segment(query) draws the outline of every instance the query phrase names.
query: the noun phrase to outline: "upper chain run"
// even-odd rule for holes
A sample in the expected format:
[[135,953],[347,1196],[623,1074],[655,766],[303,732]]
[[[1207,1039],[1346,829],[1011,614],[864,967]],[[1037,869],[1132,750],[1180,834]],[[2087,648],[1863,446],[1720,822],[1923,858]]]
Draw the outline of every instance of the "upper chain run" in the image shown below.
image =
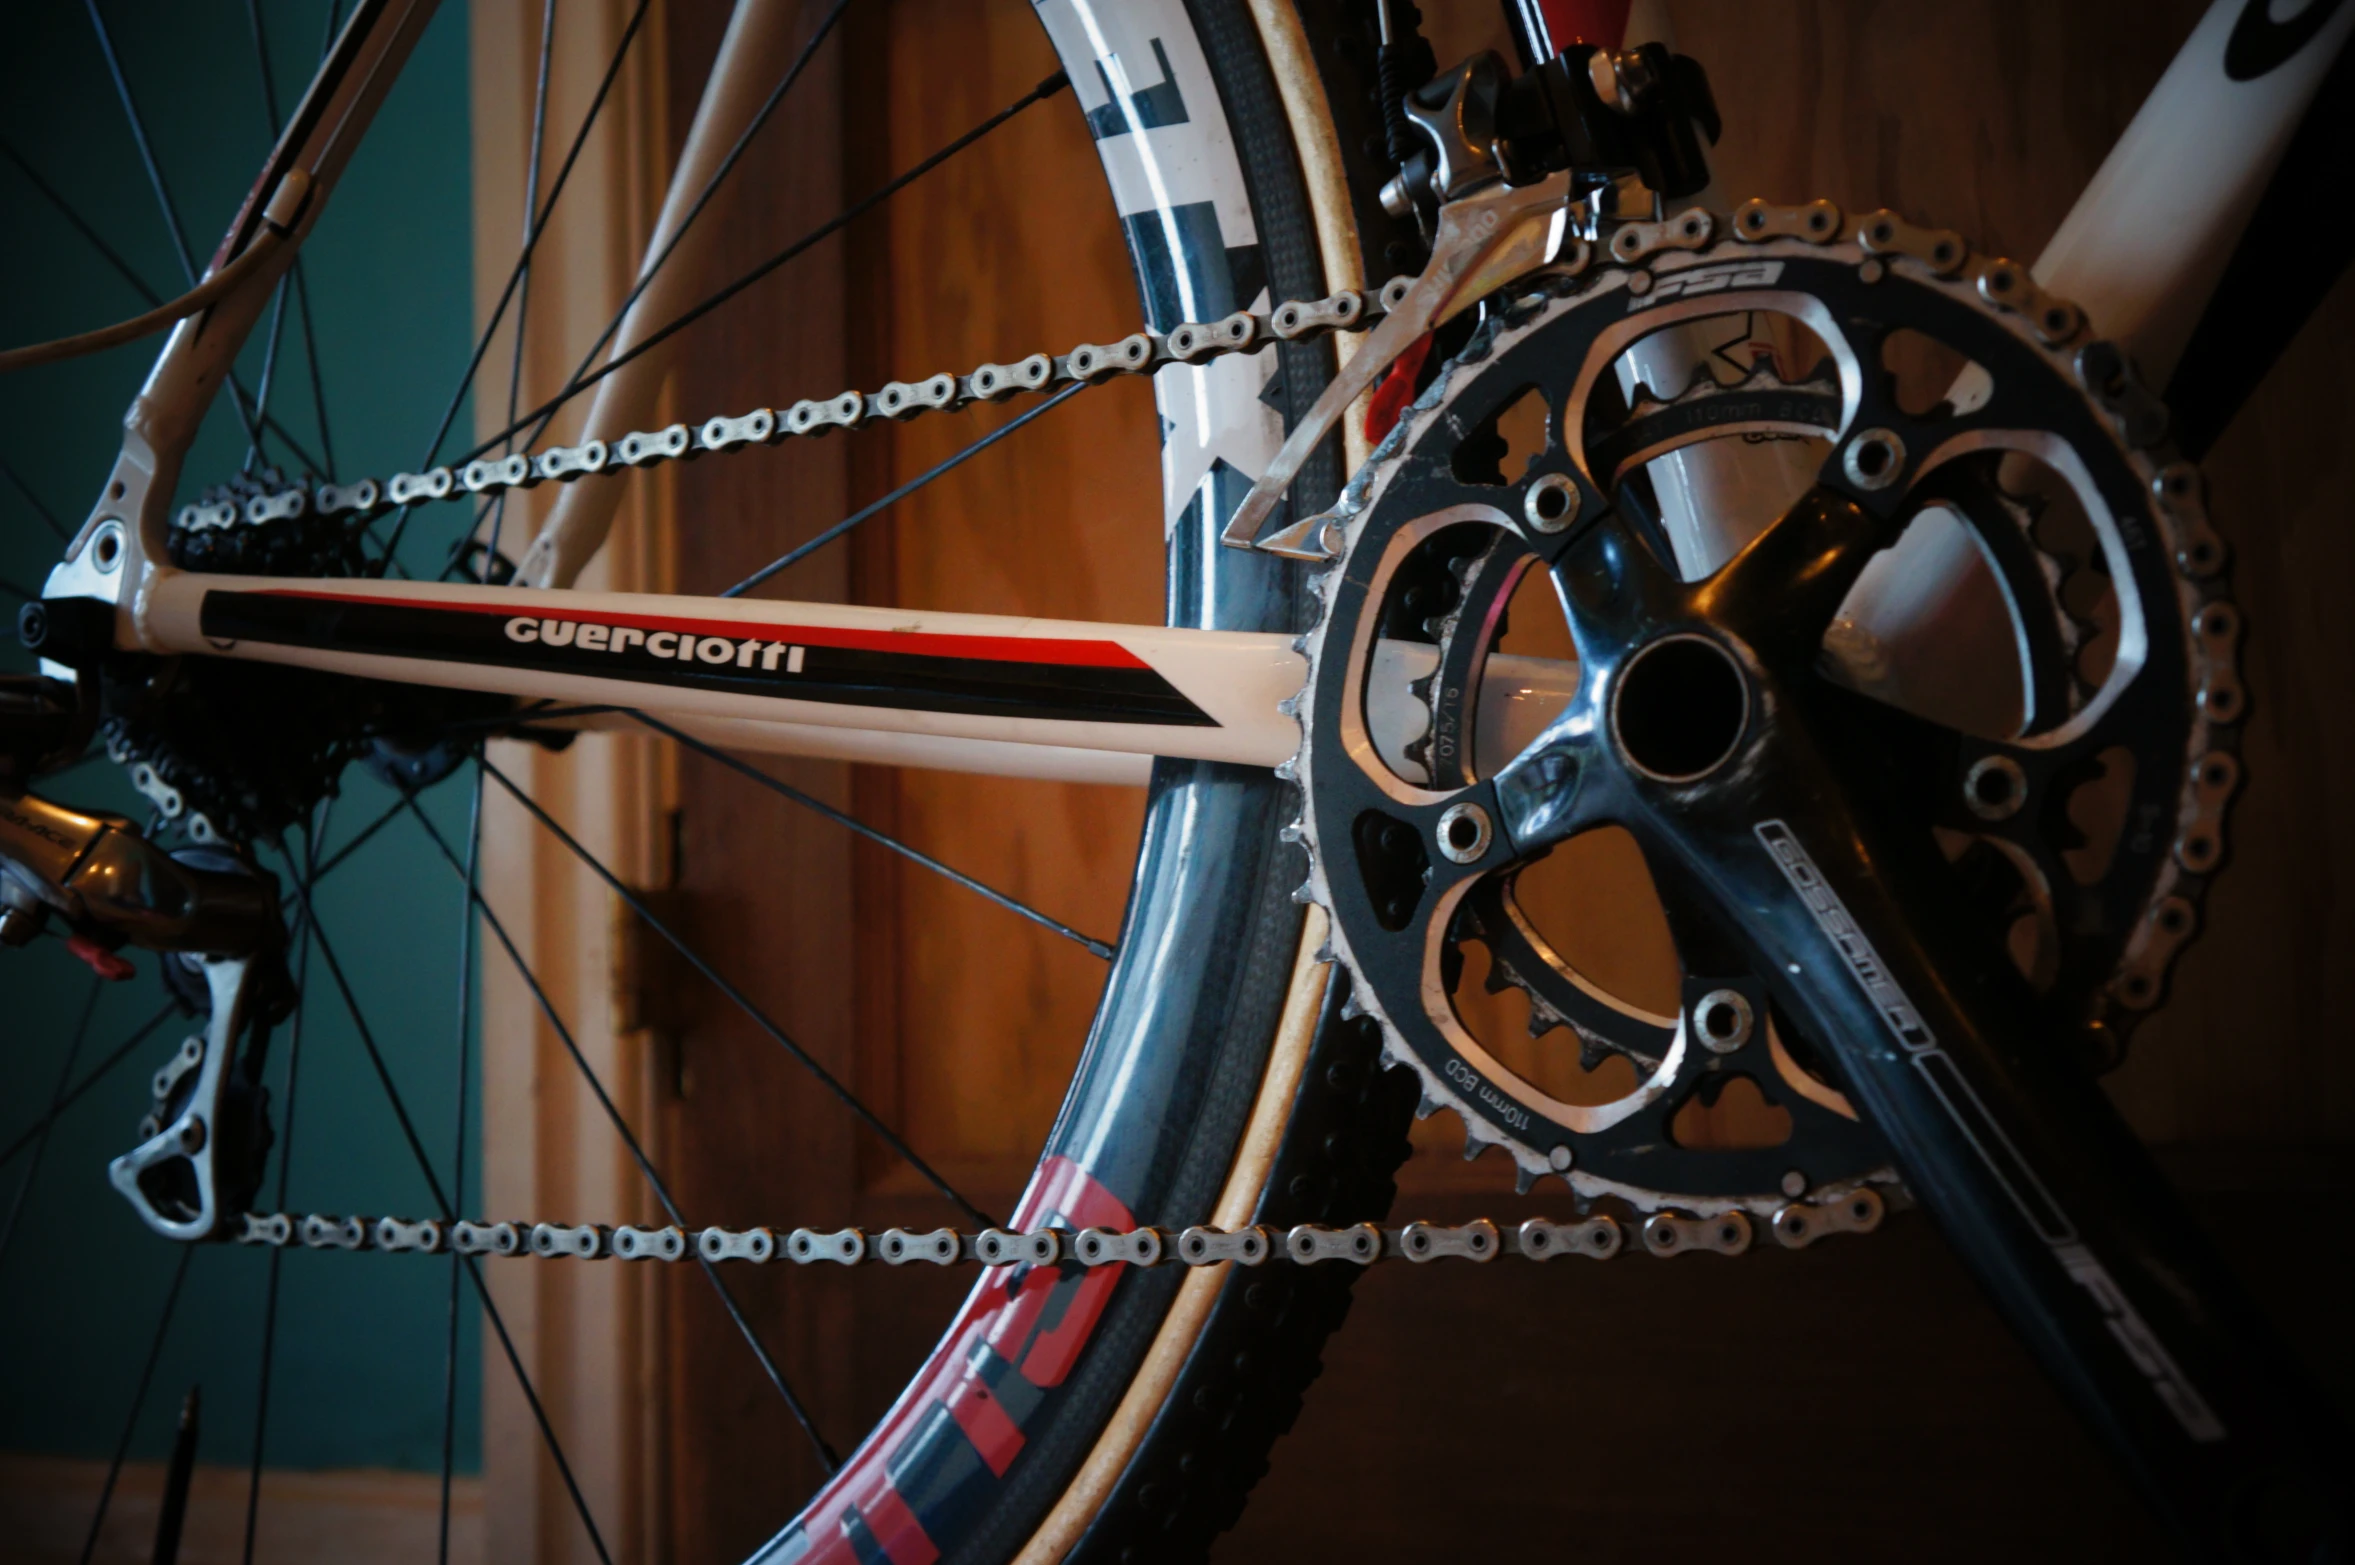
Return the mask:
[[1286,302],[1265,313],[1239,311],[1215,322],[1181,324],[1165,335],[1141,331],[1109,344],[1082,343],[1061,355],[1037,353],[1008,364],[987,363],[962,376],[944,372],[916,382],[893,381],[872,394],[851,390],[829,399],[804,399],[780,410],[766,407],[624,436],[492,458],[343,484],[298,485],[272,494],[184,506],[176,519],[188,531],[292,520],[308,515],[363,519],[395,507],[569,482],[624,467],[648,467],[795,437],[817,437],[880,419],[896,420],[1126,375],[1149,374],[1171,364],[1196,364],[1281,343],[1304,343],[1337,331],[1369,330],[1403,299],[1415,280],[1398,276],[1374,292],[1342,291],[1319,300]]

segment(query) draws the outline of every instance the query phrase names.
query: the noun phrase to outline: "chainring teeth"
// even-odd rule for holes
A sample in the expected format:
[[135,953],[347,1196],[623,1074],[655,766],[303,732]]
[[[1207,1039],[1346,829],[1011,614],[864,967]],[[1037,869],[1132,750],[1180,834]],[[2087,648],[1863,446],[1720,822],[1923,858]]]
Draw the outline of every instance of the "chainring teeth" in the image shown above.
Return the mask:
[[[1322,610],[1298,644],[1307,661],[1299,750],[1280,771],[1303,790],[1298,835],[1311,867],[1299,894],[1332,914],[1326,956],[1342,965],[1352,980],[1352,1006],[1380,1026],[1384,1066],[1413,1070],[1420,1088],[1419,1118],[1447,1108],[1465,1128],[1468,1156],[1502,1145],[1516,1163],[1521,1189],[1550,1173],[1559,1176],[1582,1203],[1613,1197],[1641,1210],[1766,1211],[1789,1196],[1729,1196],[1650,1190],[1560,1163],[1479,1111],[1393,1020],[1355,950],[1332,893],[1330,864],[1311,804],[1318,739],[1308,712],[1323,681],[1341,572],[1360,547],[1373,513],[1421,444],[1488,364],[1558,317],[1618,291],[1641,297],[1680,272],[1739,259],[1785,257],[1843,260],[1870,282],[1890,274],[1963,303],[2002,323],[2066,385],[2085,387],[2124,461],[2146,486],[2186,626],[2190,685],[2200,695],[2191,717],[2173,848],[2165,857],[2119,966],[2103,990],[2128,1020],[2160,1002],[2170,965],[2198,928],[2198,901],[2224,856],[2223,815],[2240,778],[2236,737],[2246,701],[2235,662],[2242,621],[2221,586],[2224,551],[2208,523],[2200,475],[2131,422],[2132,408],[2106,404],[2080,374],[2075,354],[2090,338],[2081,310],[2041,291],[2017,264],[1956,249],[1955,237],[1871,214],[1815,240],[1788,224],[1762,235],[1736,220],[1732,236],[1701,247],[1653,252],[1632,265],[1606,260],[1586,275],[1561,268],[1496,303],[1461,353],[1443,366],[1346,485],[1332,512],[1342,540],[1331,564],[1310,574]],[[2055,597],[2069,566],[2037,543],[2034,504],[2006,493],[2005,508],[2029,538]],[[1807,1189],[1807,1200],[1835,1200],[1868,1182],[1894,1184],[1895,1173],[1884,1168]],[[1702,369],[1662,405],[1727,392]],[[1497,960],[1490,976],[1530,993],[1534,1033],[1543,1001],[1511,965]],[[2092,627],[2065,625],[2072,668]],[[1568,449],[1573,440],[1555,409],[1549,418],[1550,441]],[[1553,1027],[1565,1027],[1590,1046],[1586,1028],[1552,1015]]]

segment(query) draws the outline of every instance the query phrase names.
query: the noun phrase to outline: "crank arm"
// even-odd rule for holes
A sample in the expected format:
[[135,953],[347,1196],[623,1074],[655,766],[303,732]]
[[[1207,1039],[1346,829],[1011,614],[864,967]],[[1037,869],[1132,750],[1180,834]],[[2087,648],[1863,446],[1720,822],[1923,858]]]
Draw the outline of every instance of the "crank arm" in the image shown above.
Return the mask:
[[[1686,893],[1743,945],[1786,1012],[1835,1059],[1842,1087],[1892,1147],[1905,1178],[2043,1366],[2200,1558],[2338,1559],[2349,1542],[2344,1475],[2354,1443],[2339,1416],[2303,1377],[2107,1097],[2042,1016],[2033,993],[2002,950],[1966,928],[1934,844],[1883,826],[1855,767],[1827,765],[1824,741],[1787,710],[1785,730],[1736,774],[1683,800],[1657,799],[1630,820],[1669,896]],[[2258,1538],[2299,1544],[2269,1554]]]
[[1401,299],[1326,387],[1225,526],[1221,541],[1230,548],[1260,549],[1290,558],[1324,560],[1335,552],[1324,533],[1329,519],[1322,515],[1301,519],[1263,540],[1257,536],[1315,448],[1336,429],[1349,407],[1421,337],[1499,288],[1559,259],[1565,244],[1585,244],[1571,236],[1571,175],[1563,170],[1524,186],[1492,184],[1441,207],[1430,262]]

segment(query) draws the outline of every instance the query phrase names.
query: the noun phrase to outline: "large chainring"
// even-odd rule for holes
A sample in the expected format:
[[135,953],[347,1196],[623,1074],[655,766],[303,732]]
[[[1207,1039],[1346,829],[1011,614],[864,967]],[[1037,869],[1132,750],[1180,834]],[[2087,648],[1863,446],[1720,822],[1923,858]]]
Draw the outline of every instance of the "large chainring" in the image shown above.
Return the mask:
[[[1758,224],[1745,208],[1733,240],[1582,274],[1551,274],[1503,299],[1347,489],[1299,710],[1308,896],[1327,907],[1356,1005],[1380,1020],[1388,1061],[1420,1076],[1425,1114],[1446,1107],[1464,1120],[1468,1154],[1502,1145],[1528,1185],[1553,1173],[1584,1201],[1613,1196],[1641,1210],[1777,1213],[1896,1181],[1882,1140],[1849,1104],[1827,1050],[1797,1032],[1728,932],[1659,882],[1683,977],[1678,1014],[1656,1014],[1593,983],[1519,904],[1519,877],[1567,836],[1560,801],[1580,795],[1578,830],[1638,822],[1629,788],[1674,800],[1686,749],[1727,776],[1779,714],[1771,690],[1796,689],[1841,741],[1837,759],[1943,853],[1952,897],[2034,985],[2054,1046],[2113,1064],[2134,1021],[2156,1004],[2222,855],[2221,810],[2237,782],[2238,627],[2195,471],[2157,449],[2165,421],[2118,355],[2014,267],[1880,218],[1834,243],[1824,224]],[[1803,439],[1797,492],[1713,552],[1664,531],[1648,465],[1706,442],[1758,447]],[[1574,693],[1543,737],[1501,749],[1481,688],[1529,571],[1550,571],[1577,655],[1556,682]],[[1554,1095],[1564,1062],[1518,1070],[1465,1023],[1466,945],[1486,947],[1490,983],[1525,991],[1534,1049],[1575,1050],[1585,1071],[1623,1055],[1635,1085],[1603,1101]],[[1672,331],[1771,315],[1823,356],[1810,377],[1761,361],[1663,387],[1625,370]],[[1790,1120],[1779,1144],[1726,1146],[1680,1134],[1678,1115],[1739,1077]],[[1873,560],[1822,603],[1805,530],[1836,506],[1879,527]],[[1545,408],[1543,447],[1509,475],[1492,458],[1499,418],[1534,392]],[[1619,701],[1640,654],[1658,685],[1681,659],[1693,667],[1637,735]],[[1901,396],[1896,361],[1927,346],[1954,382],[1943,397]],[[1376,686],[1408,676],[1429,727],[1402,747],[1375,732],[1402,695]],[[1967,576],[1921,624],[1922,577]],[[1781,682],[1721,680],[1713,659]],[[1792,604],[1783,626],[1758,614],[1779,593]],[[1996,628],[1956,634],[1972,603]]]

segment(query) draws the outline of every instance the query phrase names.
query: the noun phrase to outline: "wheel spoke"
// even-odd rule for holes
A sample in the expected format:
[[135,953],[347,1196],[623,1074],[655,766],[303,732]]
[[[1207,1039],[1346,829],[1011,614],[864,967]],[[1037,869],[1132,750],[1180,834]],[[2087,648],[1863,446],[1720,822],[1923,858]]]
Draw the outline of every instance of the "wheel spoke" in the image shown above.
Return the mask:
[[929,856],[720,749],[695,738],[641,711],[629,714],[641,724],[729,768],[788,799],[928,869],[998,905],[1077,944],[1102,959],[1109,960],[1116,954],[1114,946],[1085,934],[1024,903]]
[[336,475],[336,467],[314,326],[304,263],[298,255],[291,270],[312,395],[314,416],[321,450],[320,475],[332,482]]
[[261,99],[268,131],[274,142],[280,134],[282,127],[271,70],[264,23],[258,0],[246,0],[245,9],[256,56]]
[[[268,134],[274,145],[282,131],[259,0],[245,0],[249,31],[255,50],[261,98]],[[263,365],[254,400],[258,421],[266,419],[289,290],[289,275],[282,275],[273,291],[271,322],[265,341]],[[262,457],[260,430],[256,429],[240,471],[249,475]],[[249,1528],[246,1558],[250,1561],[251,1541]]]
[[[161,304],[163,299],[130,265],[26,159],[10,145],[0,139],[0,154],[4,154],[64,219],[121,275],[127,284],[151,308]],[[301,462],[312,471],[332,473],[332,461],[325,468],[314,462],[278,420],[264,413],[257,421],[280,441]],[[233,371],[228,380],[234,398],[250,398],[250,393]],[[237,405],[242,422],[247,408],[242,400]],[[321,423],[322,444],[326,439],[326,425]],[[298,258],[296,267],[299,286],[301,264]]]
[[[692,1231],[663,1180],[526,960],[476,883],[468,881],[469,912],[478,911],[532,995],[545,1020],[554,1031],[673,1224],[688,1232]],[[695,1257],[731,1318],[814,1447],[829,1475],[839,1466],[838,1454],[817,1428],[811,1414],[773,1360],[718,1272],[697,1250]],[[406,804],[453,871],[464,874],[457,857],[413,798]]]
[[985,449],[1010,436],[1088,387],[1088,382],[1076,382],[1038,405],[972,442],[919,475],[788,552],[721,593],[722,598],[740,596],[948,473]]
[[[598,120],[652,1],[640,0],[626,26],[536,218],[528,222],[520,250],[500,296],[478,336],[477,342],[437,425],[420,466],[430,467],[464,402],[497,331],[520,288],[533,253],[592,130]],[[413,507],[404,504],[398,511],[380,557],[390,563],[404,532]],[[496,437],[473,454],[478,455],[499,443]]]
[[51,205],[114,269],[152,310],[165,302],[133,268],[79,213],[53,185],[4,138],[0,138],[0,155],[4,155]]
[[5,459],[0,459],[0,471],[48,527],[62,541],[70,541],[72,534],[56,514]]
[[[97,0],[85,0],[86,8],[109,73],[187,286],[193,289],[200,278],[168,185],[158,163],[142,116]],[[231,382],[232,401],[253,445],[260,445],[261,425],[240,387]]]
[[487,758],[481,762],[484,771],[622,899],[640,919],[661,936],[757,1026],[788,1053],[942,1195],[982,1226],[994,1226],[994,1220],[956,1190],[850,1089],[843,1084],[647,908],[643,900]]
[[847,8],[848,0],[835,0],[779,81],[728,150],[660,251],[642,268],[639,276],[566,382],[560,400],[582,384],[581,378],[624,325],[631,309],[678,248],[751,143],[801,75],[813,56]]
[[337,868],[401,812],[402,804],[397,801],[375,819],[349,842],[317,866],[313,879],[314,884]]
[[176,207],[156,158],[142,117],[97,0],[84,0],[94,32],[173,249],[188,286],[193,288],[200,279]]
[[[546,108],[557,12],[554,0],[544,0],[531,132],[528,154],[523,222],[529,229],[538,207],[538,189],[544,139]],[[529,251],[522,257],[522,272],[518,288],[505,416],[512,424],[518,410],[528,325],[531,275]],[[493,507],[491,532],[482,573],[487,580],[495,570],[509,493],[502,489]]]
[[71,1088],[56,1099],[51,1109],[0,1152],[0,1167],[4,1167],[21,1153],[38,1142],[54,1122],[179,1010],[176,1003],[168,1001],[147,1022],[137,1029]]
[[0,1222],[0,1264],[4,1261],[43,1161],[51,1130],[68,1088],[74,1066],[86,1041],[104,981],[94,976],[50,1099],[50,1105],[35,1142],[32,1161],[13,1195],[6,1218]]
[[[472,979],[475,958],[473,913],[478,897],[483,781],[478,767],[470,797],[466,855],[462,875],[466,891],[460,907],[456,1023],[457,1034],[452,1199],[455,1210],[464,1210],[466,1179],[466,1136],[471,1056],[470,1016],[474,1002]],[[453,1249],[448,1294],[437,1560],[448,1565],[451,1482],[454,1474],[460,1318],[460,1255]],[[412,798],[404,794],[404,802],[424,821]]]
[[[319,950],[435,1204],[446,1221],[455,1222],[458,1216],[434,1171],[410,1115],[323,928],[319,928],[314,917],[313,926]],[[483,1281],[474,1256],[461,1256],[470,1284],[495,1331],[512,1372],[529,1405],[579,1517],[602,1563],[611,1565],[611,1557],[568,1460],[494,1300]],[[308,893],[298,888],[307,904]]]
[[196,1247],[188,1244],[181,1251],[118,1442],[117,1442],[81,1554],[80,1565],[88,1565],[94,1555],[114,1492],[151,1385]]
[[[255,1417],[241,1558],[245,1565],[252,1565],[258,1522],[258,1508],[274,1362],[275,1339],[284,1248],[272,1246],[269,1255],[255,1407]],[[297,1104],[305,1009],[303,1002],[312,934],[306,898],[297,917],[301,931],[297,942],[294,981],[297,1002],[291,1018],[283,1120],[277,1142],[278,1169],[275,1208],[287,1210]],[[306,885],[316,885],[317,844],[324,833],[332,801],[322,804],[315,819],[306,825],[303,838],[304,868],[300,877]]]
[[39,595],[8,578],[0,577],[0,592],[5,592],[23,601],[35,601]]
[[[289,278],[282,275],[274,289],[269,328],[265,338],[263,364],[254,399],[255,408],[260,418],[266,418],[275,376],[277,359],[289,291]],[[262,457],[261,430],[258,421],[241,469],[242,473],[250,474]]]
[[1005,123],[1035,103],[1044,101],[1067,86],[1067,77],[1058,71],[1020,98],[816,228],[808,232],[603,365],[567,384],[557,395],[467,453],[462,461],[483,455],[527,425],[534,426],[524,442],[527,446],[537,440],[557,411],[576,396],[709,313]]

